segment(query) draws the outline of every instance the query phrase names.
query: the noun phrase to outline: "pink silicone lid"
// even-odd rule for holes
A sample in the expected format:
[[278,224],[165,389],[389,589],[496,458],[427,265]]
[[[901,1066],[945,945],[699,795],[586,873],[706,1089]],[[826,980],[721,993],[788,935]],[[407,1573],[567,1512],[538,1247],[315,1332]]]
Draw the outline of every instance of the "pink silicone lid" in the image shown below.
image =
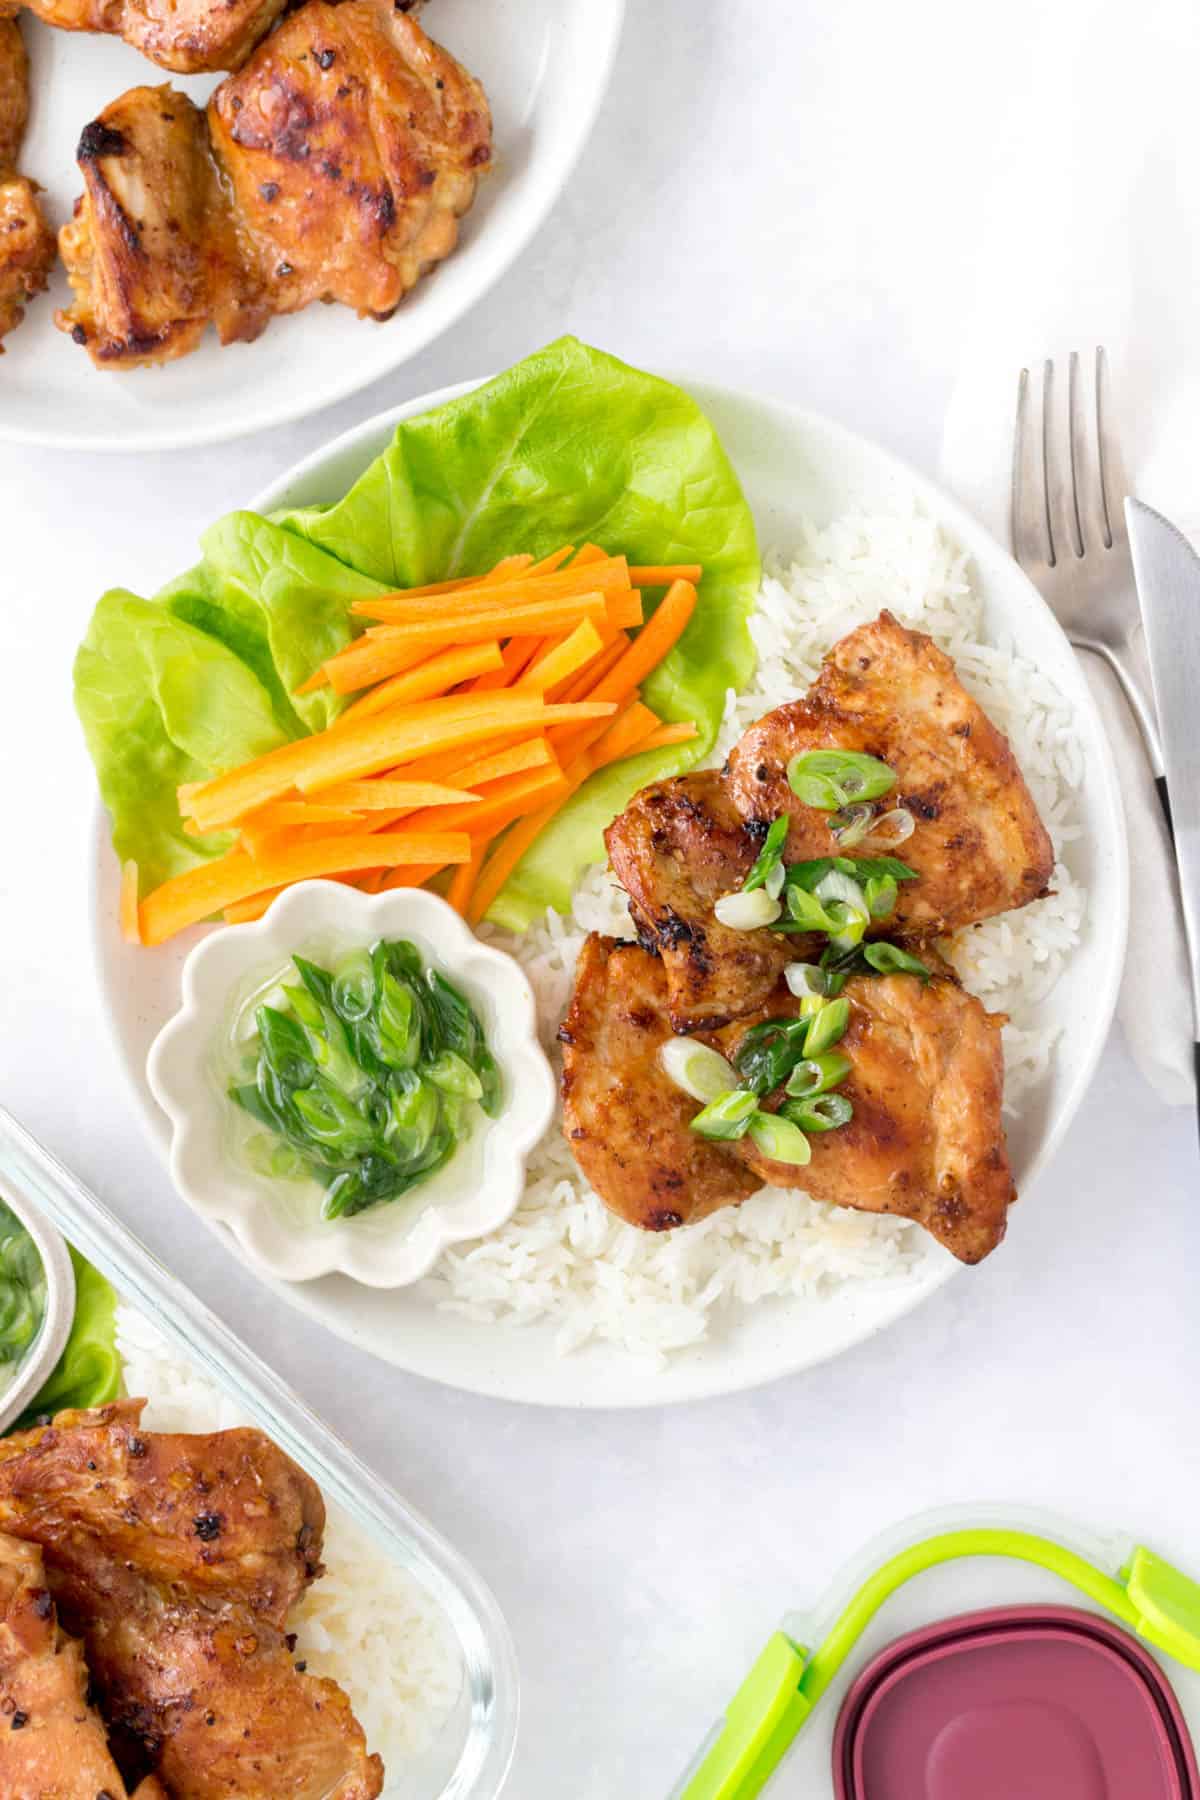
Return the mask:
[[1129,1634],[1094,1615],[1074,1609],[1025,1607],[962,1615],[891,1643],[857,1678],[843,1704],[834,1739],[834,1784],[837,1800],[1053,1800],[1200,1800],[1200,1777],[1187,1728],[1174,1694],[1157,1664]]

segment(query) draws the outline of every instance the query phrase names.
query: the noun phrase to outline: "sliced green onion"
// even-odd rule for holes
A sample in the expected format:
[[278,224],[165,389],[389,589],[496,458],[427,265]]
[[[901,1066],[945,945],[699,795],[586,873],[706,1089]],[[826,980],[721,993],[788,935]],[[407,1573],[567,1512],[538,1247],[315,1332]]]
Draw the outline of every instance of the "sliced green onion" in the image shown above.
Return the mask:
[[841,849],[849,849],[861,842],[871,830],[876,811],[872,804],[864,802],[845,807],[833,814],[828,822],[830,832]]
[[769,894],[772,899],[778,900],[784,889],[786,882],[786,869],[781,859],[773,867],[765,879],[763,885],[764,891]]
[[815,1017],[810,1025],[805,1042],[805,1057],[810,1060],[815,1059],[838,1043],[846,1031],[849,1022],[850,1002],[845,997],[829,1001]]
[[784,970],[784,978],[790,992],[799,999],[816,998],[822,1001],[827,997],[826,979],[825,972],[818,965],[797,961],[787,965]]
[[659,1061],[671,1081],[694,1099],[704,1103],[708,1103],[737,1088],[739,1077],[731,1063],[714,1049],[693,1039],[677,1037],[666,1040],[659,1052]]
[[730,929],[751,930],[768,926],[780,918],[782,910],[781,903],[760,887],[748,892],[743,890],[721,896],[715,903],[714,912],[718,921]]
[[827,908],[833,927],[830,933],[830,944],[839,950],[846,951],[857,947],[862,941],[869,919],[867,913],[840,901],[831,901]]
[[831,921],[817,897],[803,887],[789,885],[786,890],[786,905],[790,917],[801,929],[827,933],[831,926]]
[[911,973],[927,980],[931,978],[931,971],[921,960],[895,945],[884,941],[877,941],[864,946],[863,954],[870,967],[880,974]]
[[691,1120],[691,1129],[706,1138],[719,1141],[736,1140],[745,1135],[757,1111],[757,1095],[746,1089],[738,1088],[715,1099]]
[[872,800],[890,791],[896,781],[896,776],[886,763],[864,753],[838,750],[818,750],[802,753],[792,758],[787,767],[789,785],[802,803],[822,810],[837,811],[855,802]]
[[453,1051],[445,1050],[429,1063],[425,1071],[428,1080],[447,1094],[469,1100],[480,1100],[483,1091],[482,1084],[478,1075],[462,1057]]
[[826,904],[831,901],[840,901],[866,917],[869,911],[863,888],[856,879],[837,868],[833,868],[820,879],[815,890],[816,898]]
[[912,835],[915,828],[915,820],[912,814],[900,806],[889,811],[876,820],[869,833],[873,845],[898,845],[904,842]]
[[749,1123],[749,1133],[757,1148],[771,1161],[797,1166],[807,1165],[811,1159],[811,1148],[802,1130],[788,1118],[759,1111]]
[[782,848],[786,842],[789,826],[789,817],[782,813],[771,824],[765,836],[759,853],[742,884],[742,892],[749,892],[763,886],[775,867],[780,864]]
[[898,898],[898,885],[894,877],[890,875],[879,877],[869,877],[866,882],[864,892],[868,908],[872,919],[880,920],[888,918],[894,912]]
[[796,1065],[787,1081],[786,1091],[790,1098],[808,1099],[824,1093],[837,1086],[851,1071],[853,1065],[847,1057],[835,1050],[807,1058]]
[[824,1092],[806,1099],[788,1100],[783,1109],[784,1115],[802,1130],[809,1133],[820,1133],[840,1128],[853,1118],[853,1104],[844,1094],[833,1092]]
[[342,960],[334,972],[332,991],[332,1005],[339,1016],[348,1023],[357,1024],[369,1015],[375,998],[375,974],[370,955],[367,950],[357,950]]

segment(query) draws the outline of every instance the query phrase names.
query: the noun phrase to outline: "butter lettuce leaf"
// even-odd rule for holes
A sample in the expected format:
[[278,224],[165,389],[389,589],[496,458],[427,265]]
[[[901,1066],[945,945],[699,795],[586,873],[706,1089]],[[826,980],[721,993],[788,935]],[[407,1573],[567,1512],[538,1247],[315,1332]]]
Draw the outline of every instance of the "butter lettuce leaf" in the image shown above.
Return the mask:
[[679,644],[642,687],[643,699],[665,719],[694,721],[696,740],[604,770],[580,791],[528,853],[492,910],[492,917],[520,929],[548,905],[565,909],[580,869],[603,855],[602,830],[641,784],[691,766],[711,751],[729,689],[745,685],[755,662],[747,623],[760,575],[753,519],[715,431],[696,403],[679,388],[566,337],[473,392],[399,425],[392,442],[342,498],[268,519],[236,511],[204,533],[201,562],[148,601],[119,589],[101,599],[76,664],[76,700],[121,858],[138,861],[143,889],[227,847],[228,838],[193,839],[183,832],[174,791],[330,722],[346,703],[324,688],[298,697],[301,682],[360,629],[349,602],[388,589],[480,573],[518,549],[542,555],[566,543],[594,542],[637,563],[700,562],[705,572],[695,613]]

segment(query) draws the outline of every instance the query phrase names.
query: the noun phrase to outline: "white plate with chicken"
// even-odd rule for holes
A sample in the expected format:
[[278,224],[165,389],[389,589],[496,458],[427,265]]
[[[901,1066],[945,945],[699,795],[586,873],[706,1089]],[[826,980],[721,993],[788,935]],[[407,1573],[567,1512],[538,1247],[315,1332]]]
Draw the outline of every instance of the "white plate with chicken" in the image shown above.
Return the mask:
[[[759,536],[765,572],[747,616],[758,664],[728,696],[703,767],[648,782],[605,819],[607,855],[578,874],[565,912],[544,911],[519,932],[485,920],[480,932],[520,960],[538,995],[541,1032],[562,1073],[562,1116],[530,1162],[525,1197],[507,1227],[449,1251],[417,1287],[389,1295],[333,1277],[277,1290],[333,1330],[403,1368],[501,1398],[570,1405],[651,1405],[748,1387],[829,1358],[904,1314],[961,1269],[1002,1251],[1004,1232],[1038,1234],[1053,1198],[1039,1178],[1084,1094],[1109,1028],[1124,951],[1127,904],[1123,822],[1109,750],[1075,658],[1045,605],[1008,557],[963,511],[884,452],[814,414],[686,381],[735,470]],[[181,955],[168,945],[139,965],[114,939],[117,869],[102,844],[96,902],[101,974],[121,1056],[157,1143],[167,1136],[144,1081],[145,1048],[173,1007]],[[368,422],[258,496],[261,511],[312,507],[347,493],[405,420],[470,389],[456,389]]]
[[285,11],[281,0],[175,6],[44,0],[12,19],[0,3],[0,436],[61,448],[142,451],[217,442],[293,420],[348,395],[395,369],[463,315],[511,265],[551,209],[586,139],[608,82],[624,0],[441,0],[394,7],[390,0],[310,1]]

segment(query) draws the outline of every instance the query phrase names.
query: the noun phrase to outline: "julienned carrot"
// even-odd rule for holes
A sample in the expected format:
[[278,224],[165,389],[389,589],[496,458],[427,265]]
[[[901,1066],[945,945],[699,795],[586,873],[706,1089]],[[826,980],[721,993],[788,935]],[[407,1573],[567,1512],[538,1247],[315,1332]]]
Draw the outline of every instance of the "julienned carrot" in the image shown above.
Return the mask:
[[120,867],[119,920],[122,937],[126,942],[137,944],[141,942],[138,912],[139,873],[136,861],[128,860]]
[[643,626],[644,612],[640,591],[635,589],[612,593],[608,596],[607,617],[612,626],[626,629]]
[[[323,790],[322,800],[332,808],[340,804],[357,812],[407,807],[414,810],[419,807],[436,808],[471,802],[473,796],[464,790],[470,787],[470,782],[452,786],[432,782],[381,777],[371,780],[351,781]],[[313,804],[312,811],[321,811],[320,805]]]
[[449,638],[458,646],[535,632],[545,635],[569,631],[582,617],[601,622],[607,615],[604,597],[599,593],[496,610],[496,614],[475,612],[427,623],[406,623],[392,626],[374,635],[364,634],[347,650],[323,664],[323,678],[339,693],[353,692],[411,667]]
[[[480,593],[478,585],[464,593],[464,610],[480,610],[577,597],[590,593],[629,590],[627,560],[622,556],[576,568],[568,568],[531,579],[528,574],[511,581],[488,585],[486,593]],[[351,611],[357,615],[386,622],[405,622],[413,616],[412,608],[417,606],[419,617],[432,609],[423,597],[389,594],[351,603]],[[450,598],[445,594],[436,598],[443,615],[454,611]]]
[[542,648],[545,639],[537,635],[526,635],[511,638],[501,651],[501,667],[479,676],[469,684],[468,691],[494,691],[512,686],[530,662]]
[[526,577],[537,577],[554,572],[574,555],[574,545],[567,545],[546,556],[525,570]]
[[610,761],[618,760],[633,753],[662,723],[653,712],[639,701],[634,701],[616,716],[597,739],[590,753],[597,768]]
[[522,739],[515,743],[475,759],[454,772],[454,781],[466,789],[478,789],[511,775],[556,764],[557,760],[544,735]]
[[599,546],[590,542],[584,544],[575,555],[570,566],[574,568],[602,562],[607,560],[607,553]]
[[417,887],[426,885],[435,877],[442,872],[446,865],[425,866],[421,865],[403,865],[393,869],[380,872],[373,891],[380,892],[401,887]]
[[182,930],[235,903],[267,889],[345,871],[415,862],[460,863],[471,855],[471,843],[465,833],[422,834],[396,833],[334,837],[293,846],[270,857],[254,858],[240,849],[171,879],[152,892],[139,908],[141,939],[146,945],[158,945]]
[[[473,838],[493,836],[513,818],[547,802],[557,793],[563,782],[563,772],[556,766],[524,772],[494,783],[486,798],[473,797],[472,805],[444,810],[436,828],[461,829],[470,832]],[[429,830],[430,813],[416,812],[406,823],[406,829],[418,832]]]
[[500,694],[454,696],[421,704],[404,717],[395,717],[391,711],[346,723],[338,721],[324,732],[286,744],[207,782],[192,795],[190,803],[196,823],[209,830],[232,823],[247,812],[296,788],[308,794],[412,761],[419,756],[484,742],[514,727],[537,731],[564,722],[580,722],[610,717],[614,708],[606,701],[545,705],[538,695]]
[[671,746],[692,740],[698,735],[694,722],[684,722],[662,724],[637,746],[637,753]]
[[565,682],[604,650],[604,641],[597,627],[589,620],[584,620],[566,636],[548,646],[526,669],[515,684],[518,691],[533,690],[544,693]]
[[278,829],[282,827],[336,823],[357,817],[362,809],[341,798],[332,800],[326,795],[320,803],[301,800],[284,799],[270,803],[238,821],[238,829]]
[[693,613],[697,597],[695,587],[689,582],[680,580],[673,583],[657,608],[625,653],[593,691],[594,698],[621,700],[656,668],[683,633]]
[[559,698],[568,702],[586,698],[597,684],[620,659],[629,646],[631,641],[627,633],[622,631],[617,633],[612,643],[587,667],[581,671],[576,679]]
[[483,862],[486,851],[486,840],[479,840],[475,845],[469,862],[456,866],[446,893],[447,902],[461,915],[465,917],[471,893]]
[[675,580],[684,580],[696,585],[702,579],[703,569],[701,564],[680,564],[676,565],[632,565],[629,570],[630,584],[636,587],[670,586]]
[[396,703],[440,696],[464,681],[503,669],[503,661],[498,641],[485,641],[477,644],[450,648],[438,652],[412,667],[380,683],[342,712],[341,718],[358,717],[377,712]]

